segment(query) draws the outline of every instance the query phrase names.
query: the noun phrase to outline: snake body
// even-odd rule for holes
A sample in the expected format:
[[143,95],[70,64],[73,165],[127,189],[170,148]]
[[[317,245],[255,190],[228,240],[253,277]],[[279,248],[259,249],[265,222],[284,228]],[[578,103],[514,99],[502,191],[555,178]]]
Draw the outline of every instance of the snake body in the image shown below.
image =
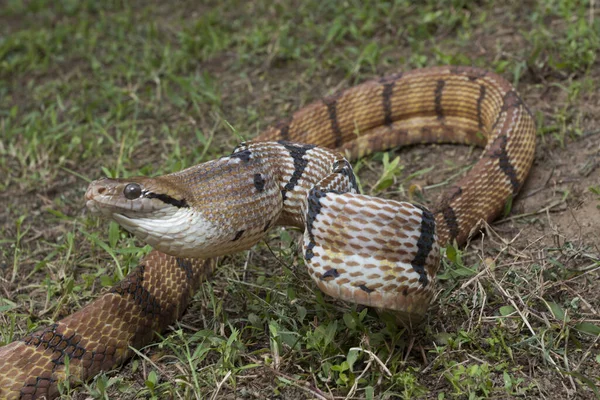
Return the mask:
[[[435,277],[439,263],[439,247],[454,241],[461,245],[482,221],[492,221],[521,187],[531,166],[535,147],[535,125],[531,114],[513,87],[497,74],[469,67],[435,67],[402,73],[361,84],[306,107],[264,131],[255,141],[240,144],[231,155],[162,177],[95,181],[85,194],[90,208],[109,216],[155,249],[119,284],[76,313],[52,325],[0,348],[0,398],[25,398],[53,397],[58,394],[57,383],[65,379],[65,360],[68,356],[71,381],[85,380],[126,360],[131,354],[130,346],[141,347],[181,315],[195,289],[212,271],[211,257],[246,249],[262,239],[273,225],[290,225],[303,228],[302,252],[309,273],[321,290],[334,297],[396,312],[403,320],[416,321],[424,314],[435,291]],[[373,152],[407,144],[447,142],[485,147],[480,159],[468,173],[448,190],[434,210],[406,203],[359,195],[351,166],[342,153],[352,160]]]

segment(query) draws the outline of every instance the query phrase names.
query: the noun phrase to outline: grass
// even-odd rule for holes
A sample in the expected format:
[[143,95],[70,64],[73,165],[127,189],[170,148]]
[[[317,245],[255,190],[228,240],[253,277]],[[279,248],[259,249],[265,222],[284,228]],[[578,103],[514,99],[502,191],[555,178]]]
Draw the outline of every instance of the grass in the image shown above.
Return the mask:
[[[254,2],[225,1],[164,3],[153,1],[8,0],[0,14],[0,346],[80,308],[125,275],[148,250],[115,225],[83,214],[83,194],[89,181],[98,177],[162,174],[220,156],[281,117],[323,95],[385,73],[438,64],[476,65],[499,72],[516,84],[537,117],[540,142],[533,175],[521,198],[512,203],[512,216],[491,226],[464,249],[447,248],[440,291],[425,324],[412,333],[399,327],[390,318],[361,307],[330,301],[308,279],[298,254],[297,231],[276,230],[252,251],[221,258],[215,279],[205,284],[182,322],[120,369],[102,374],[80,388],[62,387],[64,398],[219,398],[223,397],[290,398],[591,398],[599,396],[600,299],[598,293],[600,238],[598,217],[578,210],[597,210],[599,195],[596,166],[597,144],[589,133],[600,123],[596,83],[600,77],[600,14],[594,1],[556,0],[506,3],[456,0],[413,2],[346,1]],[[432,205],[450,177],[459,174],[474,158],[469,150],[446,146],[433,151],[428,147],[375,155],[357,163],[363,192],[386,197],[415,198]],[[585,155],[591,168],[587,175],[576,175],[577,155]],[[548,199],[559,205],[544,209]]]

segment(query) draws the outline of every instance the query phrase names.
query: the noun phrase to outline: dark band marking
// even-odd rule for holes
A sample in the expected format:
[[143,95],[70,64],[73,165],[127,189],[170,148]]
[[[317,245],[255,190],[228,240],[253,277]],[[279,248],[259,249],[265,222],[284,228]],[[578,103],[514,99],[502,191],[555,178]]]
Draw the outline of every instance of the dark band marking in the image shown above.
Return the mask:
[[351,165],[346,159],[336,161],[333,165],[333,172],[341,174],[347,178],[352,188],[359,194],[359,188],[357,183],[356,178]]
[[477,110],[478,126],[480,131],[483,131],[484,127],[484,125],[482,113],[482,104],[486,95],[486,87],[483,85],[480,86],[480,91],[479,96],[477,102]]
[[[65,324],[55,323],[39,331],[26,336],[21,341],[27,345],[51,352],[50,358],[52,365],[51,370],[42,370],[38,376],[32,376],[25,381],[20,391],[23,398],[29,398],[47,395],[57,381],[54,377],[55,371],[65,365],[67,356],[70,360],[80,360],[80,366],[87,371],[101,369],[111,369],[115,362],[115,358],[118,347],[107,343],[91,349],[87,349],[82,345],[83,336],[76,332],[66,332],[70,329]],[[141,313],[153,319],[155,314],[161,310],[158,302],[141,285],[144,276],[145,266],[141,265],[131,273],[120,283],[111,289],[110,293],[131,297],[139,307]],[[133,346],[139,346],[139,342]]]
[[385,84],[399,81],[403,76],[403,72],[400,72],[386,76],[384,76],[379,79],[379,83],[383,85]]
[[79,344],[83,336],[73,332],[69,337],[60,332],[64,328],[55,323],[44,329],[24,337],[21,341],[28,345],[38,348],[48,349],[53,352],[51,360],[53,364],[53,372],[58,365],[64,365],[65,355],[72,359],[82,359],[87,350]]
[[320,278],[321,280],[325,280],[331,278],[333,278],[334,279],[339,277],[340,275],[337,269],[333,268],[325,272]]
[[374,291],[375,290],[373,290],[369,288],[365,285],[360,285],[359,288],[365,292],[369,294]]
[[441,212],[444,218],[444,220],[448,228],[450,237],[449,236],[450,241],[454,240],[460,234],[460,230],[456,214],[454,210],[451,205],[454,199],[461,195],[463,191],[460,186],[455,186],[447,191],[440,203],[437,213]]
[[339,126],[337,115],[337,102],[341,94],[342,93],[324,98],[323,101],[327,108],[332,130],[334,134],[335,139],[334,146],[337,147],[341,146],[343,142],[342,132]]
[[160,317],[161,315],[162,308],[159,301],[143,286],[144,274],[146,266],[142,263],[131,273],[125,277],[125,279],[111,289],[110,293],[118,294],[124,297],[127,296],[132,299],[144,316],[151,317]]
[[313,187],[309,192],[308,196],[307,201],[308,208],[306,218],[306,231],[308,235],[309,241],[305,248],[305,252],[304,257],[306,261],[310,261],[314,257],[313,249],[316,244],[314,240],[314,235],[313,231],[314,223],[317,217],[320,213],[322,207],[319,200],[327,194],[325,192],[315,187]]
[[411,263],[411,265],[416,272],[420,275],[419,281],[425,288],[428,283],[428,278],[425,269],[425,265],[427,258],[433,247],[435,235],[435,219],[433,214],[427,209],[423,207],[416,206],[422,210],[421,229],[421,233],[417,243],[417,253]]
[[192,268],[192,264],[190,260],[183,258],[176,257],[176,262],[178,266],[179,267],[185,271],[186,277],[188,280],[192,280],[194,275],[193,269]]
[[281,140],[289,140],[289,134],[290,126],[292,119],[293,118],[287,118],[289,119],[282,120],[275,124],[274,127],[279,130],[279,135]]
[[190,208],[185,199],[180,200],[165,194],[161,193],[145,192],[144,197],[151,199],[157,199],[167,204],[169,204],[178,208]]
[[435,95],[434,102],[435,100],[435,113],[438,119],[438,120],[442,120],[444,117],[444,112],[442,104],[443,91],[445,86],[445,81],[443,80],[438,80],[437,83],[434,95]]
[[263,232],[266,232],[270,227],[272,221],[268,221],[265,225],[263,229]]
[[501,118],[504,113],[511,109],[517,108],[521,106],[525,109],[529,116],[533,118],[533,115],[529,109],[523,101],[515,90],[511,90],[506,93],[503,98],[503,102],[500,110],[494,123],[492,127],[492,131],[495,129]]
[[20,399],[48,398],[51,389],[58,380],[58,379],[50,377],[44,376],[45,377],[39,376],[35,377],[29,377],[25,382],[23,386],[20,390]]
[[458,222],[455,211],[450,205],[447,205],[441,209],[444,219],[449,231],[449,236],[450,241],[454,240],[458,236],[460,232]]
[[287,183],[282,191],[282,195],[284,202],[287,198],[287,193],[295,188],[301,178],[304,171],[307,166],[309,161],[304,158],[307,152],[315,147],[315,145],[303,145],[282,141],[277,142],[284,146],[289,152],[294,164],[294,171],[288,183]]
[[266,181],[265,180],[260,173],[256,173],[254,176],[254,185],[257,191],[259,192],[263,192],[264,190],[265,183]]
[[306,215],[306,230],[309,240],[308,244],[305,248],[305,252],[304,257],[306,261],[310,261],[314,257],[313,250],[316,244],[313,230],[314,228],[314,224],[321,211],[322,206],[320,200],[325,197],[328,193],[341,194],[340,192],[333,190],[322,190],[314,186],[308,193],[307,202],[308,209]]
[[388,83],[384,83],[383,87],[382,96],[384,112],[384,124],[388,126],[392,125],[393,121],[392,114],[392,108],[391,99],[396,81],[392,81]]
[[244,162],[249,162],[252,153],[249,149],[245,149],[245,150],[238,151],[234,150],[234,151],[230,156],[230,158],[237,158],[243,161]]
[[507,150],[508,137],[505,135],[499,135],[489,148],[488,156],[493,159],[498,159],[500,168],[508,178],[511,184],[513,190],[513,194],[515,194],[519,191],[521,183],[519,181],[514,167],[510,161]]
[[239,231],[238,231],[232,241],[236,241],[239,240],[245,231],[246,230],[241,230]]
[[510,90],[512,91],[507,92],[503,99],[502,111],[506,111],[511,108],[517,108],[522,106],[529,115],[529,116],[533,118],[533,114],[522,99],[515,90]]

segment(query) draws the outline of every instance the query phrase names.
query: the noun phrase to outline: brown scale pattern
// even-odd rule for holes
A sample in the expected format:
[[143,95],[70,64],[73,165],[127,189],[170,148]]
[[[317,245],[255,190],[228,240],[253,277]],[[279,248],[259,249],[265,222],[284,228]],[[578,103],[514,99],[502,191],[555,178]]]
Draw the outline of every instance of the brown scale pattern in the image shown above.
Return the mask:
[[[321,290],[334,297],[382,309],[393,310],[403,323],[415,323],[422,318],[435,291],[435,277],[439,263],[439,246],[434,245],[424,253],[422,263],[416,262],[419,243],[423,244],[422,225],[424,211],[410,204],[378,199],[365,195],[328,193],[320,201],[319,217],[313,224],[312,257],[307,257],[307,265],[310,274]],[[311,238],[305,233],[304,249],[310,246]],[[435,243],[435,235],[431,236],[431,243]],[[424,268],[420,276],[418,270]]]
[[[264,131],[257,139],[261,141],[284,140],[311,144],[340,150],[352,159],[374,152],[397,146],[419,143],[460,143],[485,147],[480,160],[468,174],[449,189],[435,210],[436,232],[442,245],[454,240],[460,244],[484,221],[491,221],[501,212],[506,202],[522,185],[532,164],[535,145],[535,125],[531,115],[511,85],[498,75],[469,67],[436,67],[402,73],[368,82],[329,97],[306,107]],[[113,368],[131,356],[129,346],[140,347],[152,340],[155,331],[161,331],[181,315],[199,282],[212,272],[210,261],[177,259],[155,251],[143,260],[139,269],[133,272],[120,284],[79,311],[53,325],[0,348],[0,398],[51,398],[57,395],[56,383],[64,378],[64,358],[69,356],[72,381],[88,379],[100,371]],[[239,207],[227,203],[227,199],[251,189],[253,175],[238,181],[220,167],[194,175],[178,176],[174,174],[162,178],[161,186],[170,195],[176,197],[187,190],[195,190],[209,177],[220,184],[207,188],[213,197],[232,209]],[[338,268],[337,286],[353,283],[364,288],[345,293],[345,298],[363,296],[356,301],[368,301],[377,307],[388,307],[384,300],[379,304],[376,296],[368,297],[367,291],[377,294],[397,290],[411,283],[405,276],[387,278],[369,289],[370,281],[399,267],[380,268],[376,274],[365,264],[363,278],[357,273],[352,276],[343,273],[356,266],[350,261]],[[424,314],[431,295],[422,287],[412,286],[404,291],[404,306]],[[244,225],[264,229],[265,221],[253,221],[252,207],[273,208],[279,200],[271,198],[267,203],[247,203]],[[267,185],[274,175],[284,172],[253,168],[252,174],[261,173]],[[322,249],[331,250],[343,244],[326,236]],[[282,160],[275,168],[294,171],[293,163]],[[304,223],[304,218],[288,213],[287,218],[295,224]],[[366,217],[357,215],[345,222],[360,225]],[[317,279],[319,287],[328,292],[324,284],[334,279]],[[355,250],[368,256],[368,250],[354,244]],[[427,270],[425,275],[434,282],[435,270]],[[309,265],[309,272],[314,275],[320,264]],[[401,242],[408,240],[399,234],[394,240]],[[402,260],[403,253],[388,255]]]
[[[513,181],[522,186],[533,161],[535,146],[535,123],[530,113],[510,83],[493,73],[471,67],[436,67],[411,71],[365,83],[310,105],[296,112],[291,119],[267,129],[258,139],[263,140],[283,139],[339,149],[352,160],[379,150],[419,143],[454,143],[485,146],[481,159],[467,175],[458,182],[443,198],[435,211],[437,234],[442,245],[454,240],[462,244],[472,231],[476,230],[482,221],[491,221],[502,211],[508,198],[515,194],[506,165],[512,166],[514,174]],[[332,115],[338,120],[334,125],[331,121]],[[331,113],[332,104],[335,104],[335,113]]]
[[201,282],[212,274],[212,261],[181,259],[153,251],[141,261],[139,266],[123,280],[84,308],[56,323],[0,348],[0,399],[19,399],[52,398],[58,395],[56,383],[65,379],[65,357],[69,357],[69,370],[72,383],[87,379],[103,370],[107,371],[122,363],[132,355],[131,347],[140,348],[152,340],[156,332],[160,332],[179,318]]

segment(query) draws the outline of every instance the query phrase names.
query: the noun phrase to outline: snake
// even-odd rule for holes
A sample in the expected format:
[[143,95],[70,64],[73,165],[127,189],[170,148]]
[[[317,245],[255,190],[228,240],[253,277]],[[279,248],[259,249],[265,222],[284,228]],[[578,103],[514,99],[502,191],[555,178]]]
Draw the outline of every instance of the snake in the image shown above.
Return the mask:
[[[493,221],[520,190],[533,163],[536,133],[534,117],[513,86],[498,74],[473,67],[445,66],[412,70],[368,81],[314,102],[264,130],[254,140],[241,143],[227,156],[163,176],[97,180],[90,184],[84,198],[89,209],[120,224],[126,230],[154,248],[121,282],[75,313],[0,348],[0,398],[17,399],[53,398],[59,395],[60,382],[78,383],[126,362],[134,350],[149,343],[181,316],[201,282],[213,274],[215,257],[251,248],[275,226],[290,226],[302,229],[301,250],[305,266],[316,286],[331,297],[396,313],[399,323],[416,324],[425,315],[436,290],[436,276],[440,263],[440,248],[450,244],[461,245],[485,223]],[[402,146],[429,143],[454,143],[484,148],[479,159],[460,180],[448,187],[434,208],[361,194],[350,162],[370,154]]]

